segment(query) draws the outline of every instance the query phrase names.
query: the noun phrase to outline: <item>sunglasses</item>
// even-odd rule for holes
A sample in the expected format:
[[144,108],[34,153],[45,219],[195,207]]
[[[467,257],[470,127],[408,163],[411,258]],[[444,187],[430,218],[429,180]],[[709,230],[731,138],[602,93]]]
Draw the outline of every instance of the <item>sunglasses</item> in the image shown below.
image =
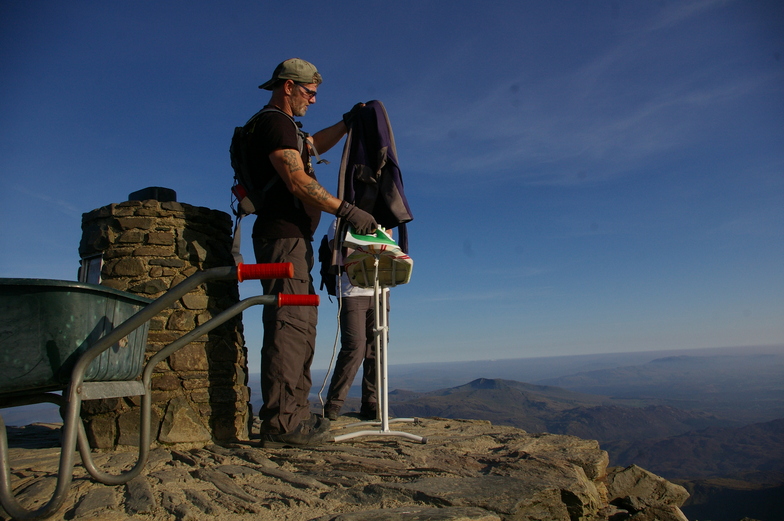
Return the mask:
[[310,100],[314,98],[317,94],[317,91],[306,88],[304,85],[295,82],[295,84],[301,88],[305,92],[308,99]]

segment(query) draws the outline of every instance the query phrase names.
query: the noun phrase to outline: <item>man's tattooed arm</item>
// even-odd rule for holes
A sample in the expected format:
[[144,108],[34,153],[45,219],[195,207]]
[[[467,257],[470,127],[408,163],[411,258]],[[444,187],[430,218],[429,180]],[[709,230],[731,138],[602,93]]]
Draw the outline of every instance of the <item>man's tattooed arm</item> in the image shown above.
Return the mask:
[[297,151],[291,149],[275,150],[270,156],[270,160],[291,193],[306,204],[332,214],[336,213],[342,201],[333,196],[316,180],[308,176]]
[[298,153],[293,150],[288,150],[288,149],[283,152],[283,160],[290,174],[299,170],[304,170],[300,159]]
[[328,191],[315,180],[314,180],[308,184],[304,187],[306,192],[315,199],[321,201],[328,200],[331,196]]
[[[329,199],[331,196],[327,190],[314,179],[303,186],[303,190],[311,197],[319,201],[323,201]],[[304,171],[301,161],[297,153],[292,150],[286,150],[283,156],[284,162],[289,172]]]

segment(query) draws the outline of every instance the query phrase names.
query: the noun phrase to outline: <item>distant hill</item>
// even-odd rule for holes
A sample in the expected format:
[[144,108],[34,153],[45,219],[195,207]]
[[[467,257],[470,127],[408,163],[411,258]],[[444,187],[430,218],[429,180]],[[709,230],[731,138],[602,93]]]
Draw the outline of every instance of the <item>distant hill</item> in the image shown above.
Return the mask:
[[573,408],[595,406],[609,400],[604,397],[587,395],[553,387],[541,386],[506,380],[480,378],[462,386],[423,393],[414,393],[396,390],[390,393],[390,406],[395,416],[402,417],[418,416],[423,417],[466,418],[488,420],[496,424],[513,426],[532,432],[543,432],[548,430],[547,424],[562,411]]
[[[394,417],[437,416],[448,418],[486,419],[495,424],[511,425],[528,431],[575,435],[582,438],[599,440],[602,448],[608,451],[612,465],[626,466],[633,463],[686,486],[692,496],[681,508],[689,519],[711,519],[715,521],[736,521],[751,512],[756,520],[778,520],[784,505],[784,419],[743,426],[727,427],[732,423],[698,411],[685,411],[666,405],[638,405],[646,400],[613,398],[601,395],[580,393],[552,386],[530,384],[507,380],[481,378],[464,385],[428,392],[395,391],[390,394],[390,406]],[[638,372],[638,388],[647,380],[650,389],[654,380],[663,381],[655,366],[650,372]],[[632,380],[627,376],[641,369],[626,369],[620,372],[628,374],[604,389],[617,391],[618,384]],[[680,366],[696,364],[695,359],[655,362]],[[664,393],[681,391],[658,389]]]
[[611,463],[617,465],[637,464],[669,479],[690,479],[728,477],[759,482],[784,482],[784,419],[744,426],[729,427],[729,422],[704,413],[684,411],[668,406],[633,406],[634,401],[627,402],[598,395],[589,395],[550,386],[544,386],[506,380],[480,378],[462,386],[423,393],[396,391],[390,393],[390,413],[397,417],[432,417],[484,419],[496,424],[513,426],[532,432],[548,432],[598,440],[611,456]]
[[666,405],[684,410],[705,412],[716,416],[747,423],[762,422],[784,417],[784,351],[773,351],[766,353],[745,353],[741,350],[718,354],[702,355],[689,354],[657,358],[643,364],[600,369],[540,380],[535,383],[561,387],[579,392],[609,396],[620,399],[638,399],[650,404]]
[[634,463],[686,486],[691,496],[682,509],[689,519],[737,520],[744,516],[764,520],[782,519],[781,514],[784,510],[784,418],[772,421],[735,428],[709,428],[662,439],[643,440],[628,445],[626,449],[619,451],[610,444],[604,449],[616,452],[615,458],[620,465]]
[[424,393],[397,391],[390,393],[390,407],[396,417],[411,417],[409,416],[484,419],[496,424],[514,426],[530,432],[546,432],[572,435],[604,442],[619,440],[637,440],[670,436],[713,425],[727,425],[723,421],[700,412],[687,412],[664,406],[635,407],[636,402],[574,392],[556,387],[536,385],[506,380],[480,378],[465,385]]
[[619,465],[637,464],[664,477],[694,480],[699,479],[730,477],[756,483],[784,483],[784,419],[733,428],[711,427],[661,439],[642,440],[617,453],[616,457]]

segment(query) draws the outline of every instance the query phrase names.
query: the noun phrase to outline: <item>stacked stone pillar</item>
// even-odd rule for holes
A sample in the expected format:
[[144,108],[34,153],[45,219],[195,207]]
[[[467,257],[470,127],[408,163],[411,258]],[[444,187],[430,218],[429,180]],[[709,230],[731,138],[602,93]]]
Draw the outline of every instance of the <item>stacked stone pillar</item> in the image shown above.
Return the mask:
[[[83,235],[79,250],[82,259],[100,255],[102,259],[101,284],[149,298],[155,299],[196,271],[213,267],[233,265],[231,251],[232,220],[225,212],[179,203],[161,196],[162,201],[152,199],[111,204],[84,214],[82,223]],[[237,316],[176,352],[157,367],[152,379],[153,404],[152,439],[164,444],[235,440],[248,438],[248,427],[252,419],[247,373],[247,352],[244,344],[241,317]],[[179,337],[239,301],[237,281],[217,281],[204,284],[186,295],[150,321],[147,351],[147,359]],[[138,444],[140,397],[87,401],[82,405],[91,444],[99,448]]]

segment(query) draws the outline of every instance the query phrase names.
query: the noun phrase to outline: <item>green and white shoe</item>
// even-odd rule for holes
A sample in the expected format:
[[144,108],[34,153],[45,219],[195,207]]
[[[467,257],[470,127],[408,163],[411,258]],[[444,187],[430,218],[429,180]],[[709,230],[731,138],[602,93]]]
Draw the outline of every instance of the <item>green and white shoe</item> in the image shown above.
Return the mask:
[[367,235],[362,235],[355,232],[353,227],[349,227],[343,242],[344,246],[366,253],[374,255],[378,254],[395,256],[404,254],[397,243],[387,235],[383,228],[377,229],[373,234]]

